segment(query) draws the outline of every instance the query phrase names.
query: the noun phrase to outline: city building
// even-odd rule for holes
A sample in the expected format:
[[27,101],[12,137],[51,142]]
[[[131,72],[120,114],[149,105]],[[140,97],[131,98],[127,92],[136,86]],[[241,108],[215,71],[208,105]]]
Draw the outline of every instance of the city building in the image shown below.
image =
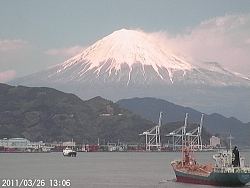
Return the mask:
[[221,146],[220,139],[219,137],[213,136],[210,138],[210,146],[216,147],[220,147]]
[[42,141],[36,142],[30,142],[28,139],[24,138],[2,138],[4,139],[0,139],[0,146],[1,146],[5,148],[10,148],[23,149],[28,148],[33,149],[37,149],[42,147],[46,145]]
[[76,145],[76,143],[72,141],[67,141],[69,142],[63,142],[62,145],[64,147],[75,147]]

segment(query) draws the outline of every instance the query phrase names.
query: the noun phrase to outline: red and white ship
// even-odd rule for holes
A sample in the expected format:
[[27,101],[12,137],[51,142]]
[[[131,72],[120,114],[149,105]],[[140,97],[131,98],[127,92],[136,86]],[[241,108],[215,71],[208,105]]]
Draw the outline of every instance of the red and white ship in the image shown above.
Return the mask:
[[239,152],[236,146],[233,151],[227,150],[220,151],[212,156],[215,161],[215,165],[210,164],[206,164],[202,165],[198,164],[195,159],[191,153],[189,147],[182,149],[182,154],[183,156],[181,160],[176,160],[171,162],[174,171],[176,176],[177,182],[191,183],[208,185],[231,186],[239,186],[247,184],[250,180],[250,167],[244,165],[244,157],[239,155]]

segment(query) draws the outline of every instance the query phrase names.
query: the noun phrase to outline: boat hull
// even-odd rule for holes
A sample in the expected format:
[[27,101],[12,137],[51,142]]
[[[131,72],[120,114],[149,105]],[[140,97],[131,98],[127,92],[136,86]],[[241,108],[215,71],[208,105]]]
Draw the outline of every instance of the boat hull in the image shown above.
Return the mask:
[[66,157],[76,157],[76,154],[78,153],[74,152],[70,152],[66,153],[64,153],[62,154]]
[[212,172],[207,176],[193,174],[187,173],[185,173],[174,169],[177,181],[177,182],[190,183],[208,185],[228,186],[239,186],[244,185],[250,181],[250,173],[222,173]]

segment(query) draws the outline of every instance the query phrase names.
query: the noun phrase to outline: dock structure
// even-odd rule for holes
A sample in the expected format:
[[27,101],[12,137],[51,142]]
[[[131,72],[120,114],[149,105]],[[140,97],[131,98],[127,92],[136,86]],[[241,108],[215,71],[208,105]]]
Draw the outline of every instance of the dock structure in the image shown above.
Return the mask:
[[145,136],[145,150],[147,151],[151,151],[153,147],[156,147],[159,151],[161,148],[161,142],[160,133],[160,129],[162,122],[162,112],[160,112],[158,125],[157,125],[154,127],[150,129],[145,131],[141,134],[139,135],[144,136]]
[[183,126],[171,132],[164,136],[171,137],[172,137],[172,143],[173,151],[181,150],[179,149],[183,147],[182,146],[192,145],[192,148],[197,149],[201,151],[203,149],[202,146],[202,140],[201,136],[203,123],[203,117],[204,115],[202,113],[200,124],[200,126],[188,132],[187,131],[188,117],[188,113],[186,113],[185,120],[185,122]]
[[199,150],[200,152],[203,148],[201,135],[203,123],[203,116],[204,116],[202,113],[200,124],[200,126],[192,130],[187,133],[187,138],[188,142],[191,142],[193,146],[193,148]]
[[185,122],[183,126],[171,132],[164,136],[171,137],[172,137],[172,143],[173,151],[179,150],[183,145],[184,142],[186,145],[186,133],[187,123],[188,113],[186,113],[185,120]]

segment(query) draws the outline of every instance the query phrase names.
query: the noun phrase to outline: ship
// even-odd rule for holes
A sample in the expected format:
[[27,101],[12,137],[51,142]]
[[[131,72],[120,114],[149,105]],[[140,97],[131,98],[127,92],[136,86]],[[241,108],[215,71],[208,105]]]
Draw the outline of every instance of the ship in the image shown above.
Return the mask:
[[71,148],[69,147],[65,147],[67,148],[63,149],[63,156],[72,157],[76,157],[77,153],[73,148],[74,143],[73,140],[73,138],[70,144],[72,147]]
[[63,156],[74,157],[76,157],[77,152],[71,148],[67,147],[64,149],[63,150]]
[[182,159],[172,161],[171,164],[175,173],[177,182],[190,183],[207,185],[222,186],[241,186],[246,184],[250,182],[250,166],[245,166],[244,161],[245,160],[244,156],[240,156],[238,148],[236,146],[232,151],[231,148],[228,150],[221,150],[217,152],[217,153],[213,155],[213,159],[215,160],[215,164],[208,163],[208,164],[201,165],[197,163],[193,155],[193,151],[188,147],[182,148]]

